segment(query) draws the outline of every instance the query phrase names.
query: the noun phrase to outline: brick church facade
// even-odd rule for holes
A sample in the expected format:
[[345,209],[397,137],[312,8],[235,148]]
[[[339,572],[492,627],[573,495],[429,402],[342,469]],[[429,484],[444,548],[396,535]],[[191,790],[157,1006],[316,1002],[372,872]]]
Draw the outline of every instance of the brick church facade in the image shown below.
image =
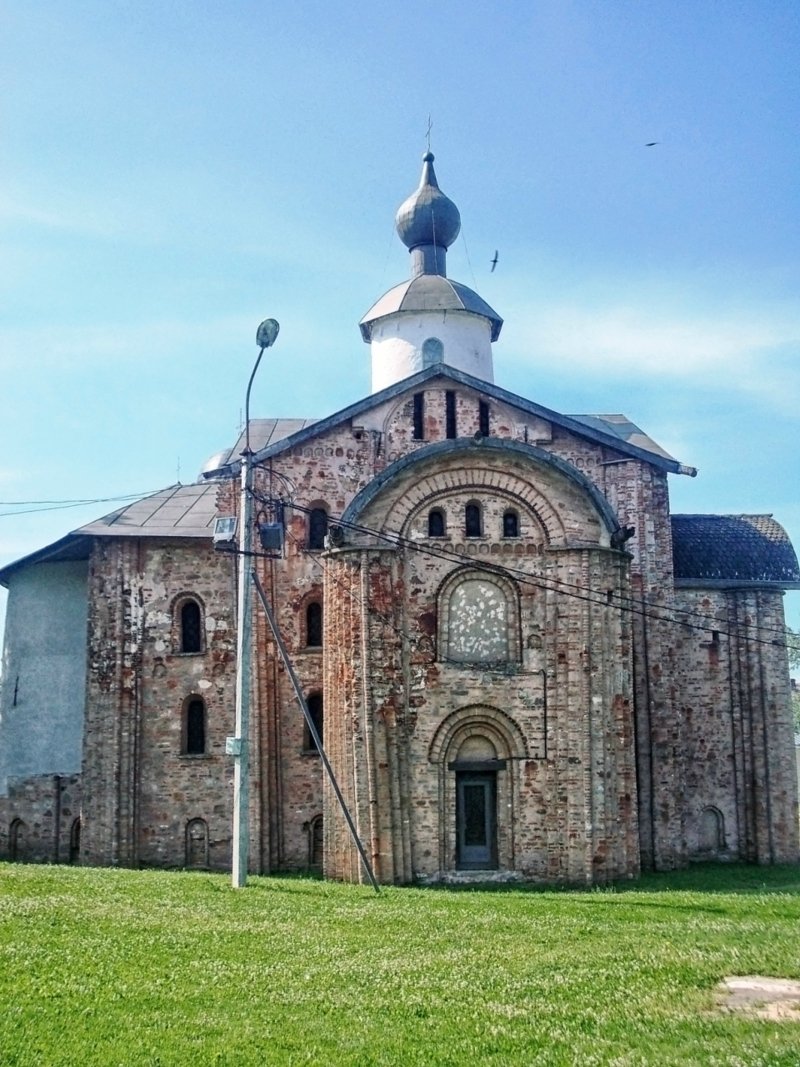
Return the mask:
[[[411,278],[383,295],[360,323],[374,363],[371,395],[320,421],[252,420],[255,522],[283,525],[283,550],[254,560],[333,769],[376,875],[382,882],[507,879],[588,884],[678,867],[698,858],[773,863],[798,861],[797,788],[781,595],[800,586],[797,558],[781,526],[769,515],[670,515],[667,476],[692,474],[623,416],[565,416],[494,385],[491,348],[503,321],[474,291],[446,277],[446,250],[459,232],[458,209],[440,190],[428,154],[419,187],[397,212],[397,232],[411,252]],[[0,571],[9,596],[0,705],[0,857],[30,861],[230,869],[232,832],[232,764],[225,742],[234,733],[237,555],[214,541],[216,519],[237,516],[240,443],[212,461],[197,484],[174,486],[90,524]],[[254,608],[250,759],[250,865],[252,871],[322,870],[327,877],[359,881],[365,874],[258,603]]]

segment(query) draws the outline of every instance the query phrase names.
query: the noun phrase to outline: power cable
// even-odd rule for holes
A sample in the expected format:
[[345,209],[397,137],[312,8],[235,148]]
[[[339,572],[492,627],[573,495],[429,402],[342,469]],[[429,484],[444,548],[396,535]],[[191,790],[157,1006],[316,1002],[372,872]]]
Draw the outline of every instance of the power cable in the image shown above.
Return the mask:
[[[720,625],[719,621],[690,610],[677,607],[662,607],[645,598],[623,597],[613,592],[597,593],[582,586],[553,577],[540,577],[510,566],[477,559],[443,546],[435,548],[429,544],[424,545],[396,533],[390,534],[329,516],[329,522],[360,534],[377,538],[397,547],[419,552],[431,558],[443,559],[490,573],[495,573],[523,584],[576,599],[600,607],[612,607],[664,624],[687,627],[699,632],[714,633],[731,638],[738,636]],[[795,647],[787,643],[786,632],[775,627],[759,626],[750,628],[749,639],[756,643],[773,646]],[[287,506],[309,515],[312,510],[296,503]],[[780,635],[780,639],[753,636],[755,633]],[[701,619],[703,623],[692,623],[689,618]],[[674,614],[685,615],[688,618],[675,618]],[[654,610],[673,614],[653,614]],[[261,500],[267,504],[271,501]]]

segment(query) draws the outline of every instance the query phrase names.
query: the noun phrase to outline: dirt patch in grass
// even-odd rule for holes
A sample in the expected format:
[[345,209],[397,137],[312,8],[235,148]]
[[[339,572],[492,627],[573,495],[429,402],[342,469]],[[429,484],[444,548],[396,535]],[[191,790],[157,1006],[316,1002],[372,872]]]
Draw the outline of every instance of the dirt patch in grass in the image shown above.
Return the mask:
[[777,978],[766,976],[732,976],[724,978],[717,989],[718,1003],[721,1010],[776,1021],[789,1021],[800,1022],[800,980]]

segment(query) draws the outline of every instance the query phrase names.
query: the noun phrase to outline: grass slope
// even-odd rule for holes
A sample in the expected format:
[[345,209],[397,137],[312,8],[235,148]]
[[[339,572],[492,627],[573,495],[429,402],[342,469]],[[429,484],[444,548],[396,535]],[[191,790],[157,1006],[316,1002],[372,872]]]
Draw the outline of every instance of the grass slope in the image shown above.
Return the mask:
[[800,1025],[739,1018],[713,1011],[713,988],[724,975],[758,973],[800,978],[800,868],[704,867],[610,889],[587,891],[384,889],[379,896],[365,888],[298,879],[252,878],[244,890],[234,891],[221,875],[0,865],[0,1063],[4,1065],[221,1064],[443,1064],[790,1065],[800,1065]]

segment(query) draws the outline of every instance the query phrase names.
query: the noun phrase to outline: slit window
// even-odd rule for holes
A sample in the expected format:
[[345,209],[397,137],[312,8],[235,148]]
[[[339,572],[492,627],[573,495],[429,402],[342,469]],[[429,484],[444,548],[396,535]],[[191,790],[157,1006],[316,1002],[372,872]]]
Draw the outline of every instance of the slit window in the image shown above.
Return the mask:
[[206,751],[206,710],[204,700],[197,698],[191,698],[188,703],[186,709],[185,738],[185,755],[203,755]]
[[424,440],[424,393],[420,392],[413,395],[413,440]]
[[328,514],[324,508],[318,507],[312,509],[309,516],[308,539],[308,547],[311,549],[323,549],[325,546],[325,540],[328,530]]
[[479,401],[479,431],[484,437],[488,437],[490,432],[489,409],[489,404],[485,401]]
[[456,416],[456,395],[454,391],[448,390],[445,394],[445,408],[446,438],[453,439],[457,437]]
[[[311,718],[321,743],[324,743],[323,726],[323,697],[321,693],[316,692],[311,694],[307,697],[306,701]],[[304,732],[304,750],[308,752],[317,752],[318,750],[307,723]]]

